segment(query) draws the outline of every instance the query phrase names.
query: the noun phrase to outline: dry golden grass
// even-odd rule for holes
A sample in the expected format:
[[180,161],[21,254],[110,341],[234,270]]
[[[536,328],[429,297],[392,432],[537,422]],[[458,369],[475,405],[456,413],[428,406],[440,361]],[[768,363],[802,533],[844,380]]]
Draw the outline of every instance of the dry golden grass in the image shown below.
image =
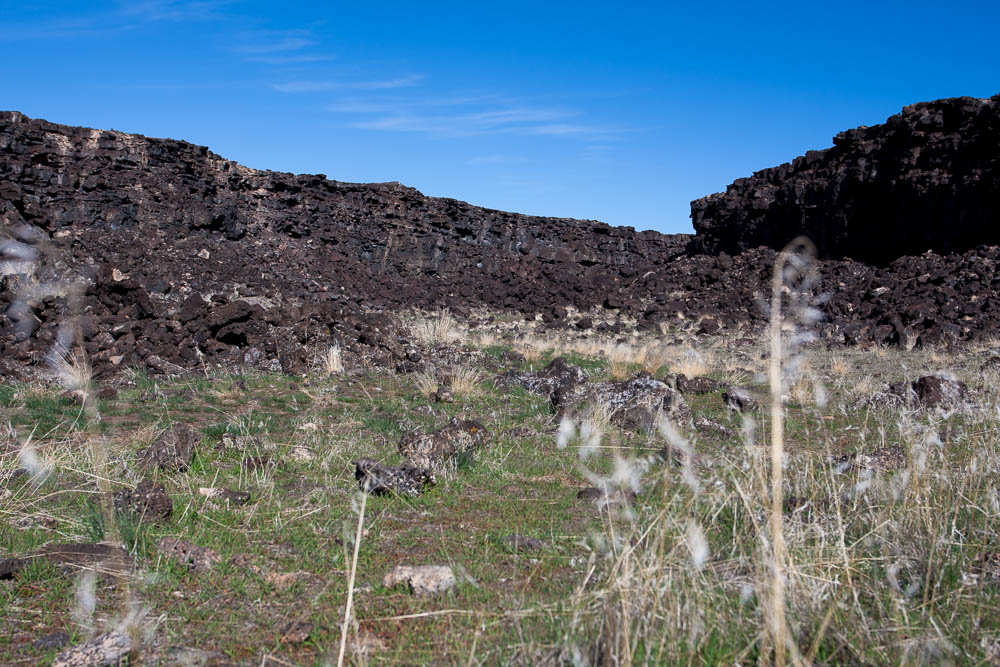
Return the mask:
[[460,397],[466,397],[474,395],[480,392],[482,383],[485,378],[484,372],[472,366],[462,365],[454,368],[451,372],[451,389],[455,396]]

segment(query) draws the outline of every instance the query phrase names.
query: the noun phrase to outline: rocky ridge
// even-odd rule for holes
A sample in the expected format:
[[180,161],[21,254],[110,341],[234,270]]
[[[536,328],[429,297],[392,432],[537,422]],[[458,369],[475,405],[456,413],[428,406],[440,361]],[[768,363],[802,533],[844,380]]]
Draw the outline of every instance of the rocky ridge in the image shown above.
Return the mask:
[[[614,336],[630,325],[659,332],[662,324],[682,325],[695,334],[758,330],[764,319],[763,303],[776,252],[761,246],[730,254],[713,246],[714,240],[744,237],[701,224],[697,239],[559,218],[540,218],[486,209],[450,199],[427,197],[400,184],[346,184],[317,176],[251,170],[186,142],[59,125],[9,112],[0,115],[0,376],[20,376],[41,365],[56,340],[81,340],[98,373],[138,365],[163,374],[212,365],[254,366],[296,372],[308,364],[313,351],[334,343],[372,363],[397,367],[412,353],[413,341],[394,314],[407,307],[446,308],[467,317],[471,308],[516,312],[547,327],[568,327]],[[826,319],[819,334],[831,343],[939,344],[989,335],[997,330],[998,247],[981,246],[954,254],[925,253],[874,266],[847,259],[821,261]]]
[[691,202],[692,218],[701,251],[738,253],[761,245],[779,249],[801,233],[810,237],[824,257],[855,259],[884,265],[904,255],[918,255],[930,250],[941,253],[964,252],[984,243],[1000,244],[1000,94],[988,99],[961,97],[909,105],[882,124],[843,131],[834,137],[832,149],[812,150],[794,160],[734,181],[725,191]]

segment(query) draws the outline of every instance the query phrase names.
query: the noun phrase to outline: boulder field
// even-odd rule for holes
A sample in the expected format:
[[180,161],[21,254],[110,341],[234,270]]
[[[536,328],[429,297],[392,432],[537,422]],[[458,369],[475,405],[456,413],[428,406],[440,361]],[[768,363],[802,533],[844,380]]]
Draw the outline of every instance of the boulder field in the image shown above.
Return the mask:
[[[395,314],[406,308],[448,308],[462,318],[474,310],[515,312],[552,326],[615,336],[631,325],[658,332],[661,323],[685,325],[699,335],[759,330],[776,250],[786,237],[806,230],[820,246],[824,320],[818,333],[831,344],[940,344],[992,335],[998,327],[997,225],[997,199],[997,100],[956,99],[911,106],[882,126],[842,132],[835,147],[756,175],[692,205],[697,235],[667,235],[589,221],[523,216],[423,194],[397,183],[354,184],[308,175],[251,170],[187,142],[56,124],[0,111],[0,376],[22,376],[41,364],[56,340],[82,341],[97,372],[139,365],[164,374],[218,363],[301,370],[315,350],[334,343],[390,365],[405,357],[412,344]],[[915,216],[905,242],[887,250],[886,239],[899,234],[902,214]],[[925,197],[951,198],[950,208],[930,205]]]

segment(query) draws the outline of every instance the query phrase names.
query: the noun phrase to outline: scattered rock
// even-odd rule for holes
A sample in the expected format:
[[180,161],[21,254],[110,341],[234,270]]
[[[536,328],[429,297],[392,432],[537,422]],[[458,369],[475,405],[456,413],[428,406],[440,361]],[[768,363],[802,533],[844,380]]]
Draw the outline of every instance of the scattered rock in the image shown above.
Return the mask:
[[534,393],[546,396],[550,396],[559,389],[566,391],[576,386],[586,383],[586,375],[582,369],[568,362],[565,358],[560,356],[554,359],[539,372],[525,372],[511,371],[500,376],[499,380],[501,384],[512,384],[520,386]]
[[432,475],[442,471],[454,464],[458,456],[475,450],[488,438],[488,433],[482,423],[474,420],[452,419],[446,427],[428,434],[415,433],[404,436],[398,444],[398,451],[410,464],[418,468],[431,471]]
[[37,649],[45,651],[57,649],[61,648],[68,644],[70,640],[70,634],[63,630],[58,630],[41,637],[33,642],[33,646]]
[[173,511],[173,503],[162,484],[155,483],[150,480],[143,480],[131,492],[122,490],[114,494],[114,503],[118,512],[129,517],[141,523],[163,523],[168,521]]
[[433,485],[435,481],[431,472],[427,469],[408,464],[395,467],[384,466],[369,458],[364,458],[354,462],[355,468],[355,477],[362,491],[377,495],[392,493],[403,496],[415,497],[421,493],[425,488]]
[[210,548],[198,546],[178,538],[164,537],[157,541],[157,548],[164,556],[186,565],[189,570],[200,572],[208,571],[223,560],[217,552]]
[[390,589],[404,583],[413,594],[420,596],[434,595],[446,592],[455,587],[457,583],[454,573],[449,566],[396,566],[393,570],[386,574],[383,580],[383,586]]
[[186,470],[190,463],[201,438],[200,434],[194,429],[186,424],[177,424],[160,434],[149,447],[139,452],[138,457],[138,464],[143,469],[158,468],[172,472],[182,472]]
[[536,551],[542,549],[544,545],[543,542],[535,538],[514,533],[502,537],[501,543],[513,552],[530,551]]
[[635,492],[629,489],[588,487],[581,490],[577,493],[577,498],[591,501],[595,507],[602,510],[631,505],[635,501],[636,497]]
[[683,374],[678,374],[676,378],[676,384],[677,390],[684,394],[704,394],[713,392],[723,388],[723,384],[713,379],[706,376],[697,376],[692,378],[688,378]]
[[298,644],[306,642],[309,638],[314,628],[314,623],[303,621],[290,621],[281,627],[279,632],[278,641],[284,644]]
[[906,451],[900,445],[891,445],[874,450],[870,453],[853,452],[834,458],[833,462],[834,472],[841,473],[863,470],[876,470],[884,472],[899,470],[905,468],[908,462]]
[[295,445],[289,453],[290,458],[298,462],[308,462],[316,459],[315,453],[310,449],[301,445]]
[[612,423],[626,430],[650,431],[660,415],[667,417],[674,424],[691,425],[691,412],[683,398],[666,384],[653,378],[647,373],[641,373],[627,381],[598,383],[575,392],[572,399],[565,394],[555,394],[559,401],[556,412],[571,412],[583,417],[593,409],[607,410]]
[[132,649],[132,642],[129,637],[118,632],[113,631],[96,637],[85,643],[69,649],[58,655],[53,662],[53,667],[110,667],[125,664]]
[[722,399],[724,404],[729,410],[741,413],[753,412],[759,410],[759,403],[744,389],[737,387],[730,387],[727,391],[723,392]]

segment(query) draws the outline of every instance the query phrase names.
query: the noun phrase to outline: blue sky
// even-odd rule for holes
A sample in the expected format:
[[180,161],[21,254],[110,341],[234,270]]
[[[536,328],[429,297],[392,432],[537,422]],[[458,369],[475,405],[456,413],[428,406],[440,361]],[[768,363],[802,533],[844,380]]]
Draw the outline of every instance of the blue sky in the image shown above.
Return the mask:
[[1000,92],[1000,2],[650,3],[403,3],[146,0],[131,2],[0,2],[0,57],[5,62],[0,107],[57,122],[188,140],[253,168],[314,173],[345,181],[399,181],[430,194],[523,213],[591,219],[666,232],[690,232],[689,203],[759,169],[785,162],[810,149],[828,147],[835,132],[862,124],[877,124],[911,102],[961,95],[987,97]]

